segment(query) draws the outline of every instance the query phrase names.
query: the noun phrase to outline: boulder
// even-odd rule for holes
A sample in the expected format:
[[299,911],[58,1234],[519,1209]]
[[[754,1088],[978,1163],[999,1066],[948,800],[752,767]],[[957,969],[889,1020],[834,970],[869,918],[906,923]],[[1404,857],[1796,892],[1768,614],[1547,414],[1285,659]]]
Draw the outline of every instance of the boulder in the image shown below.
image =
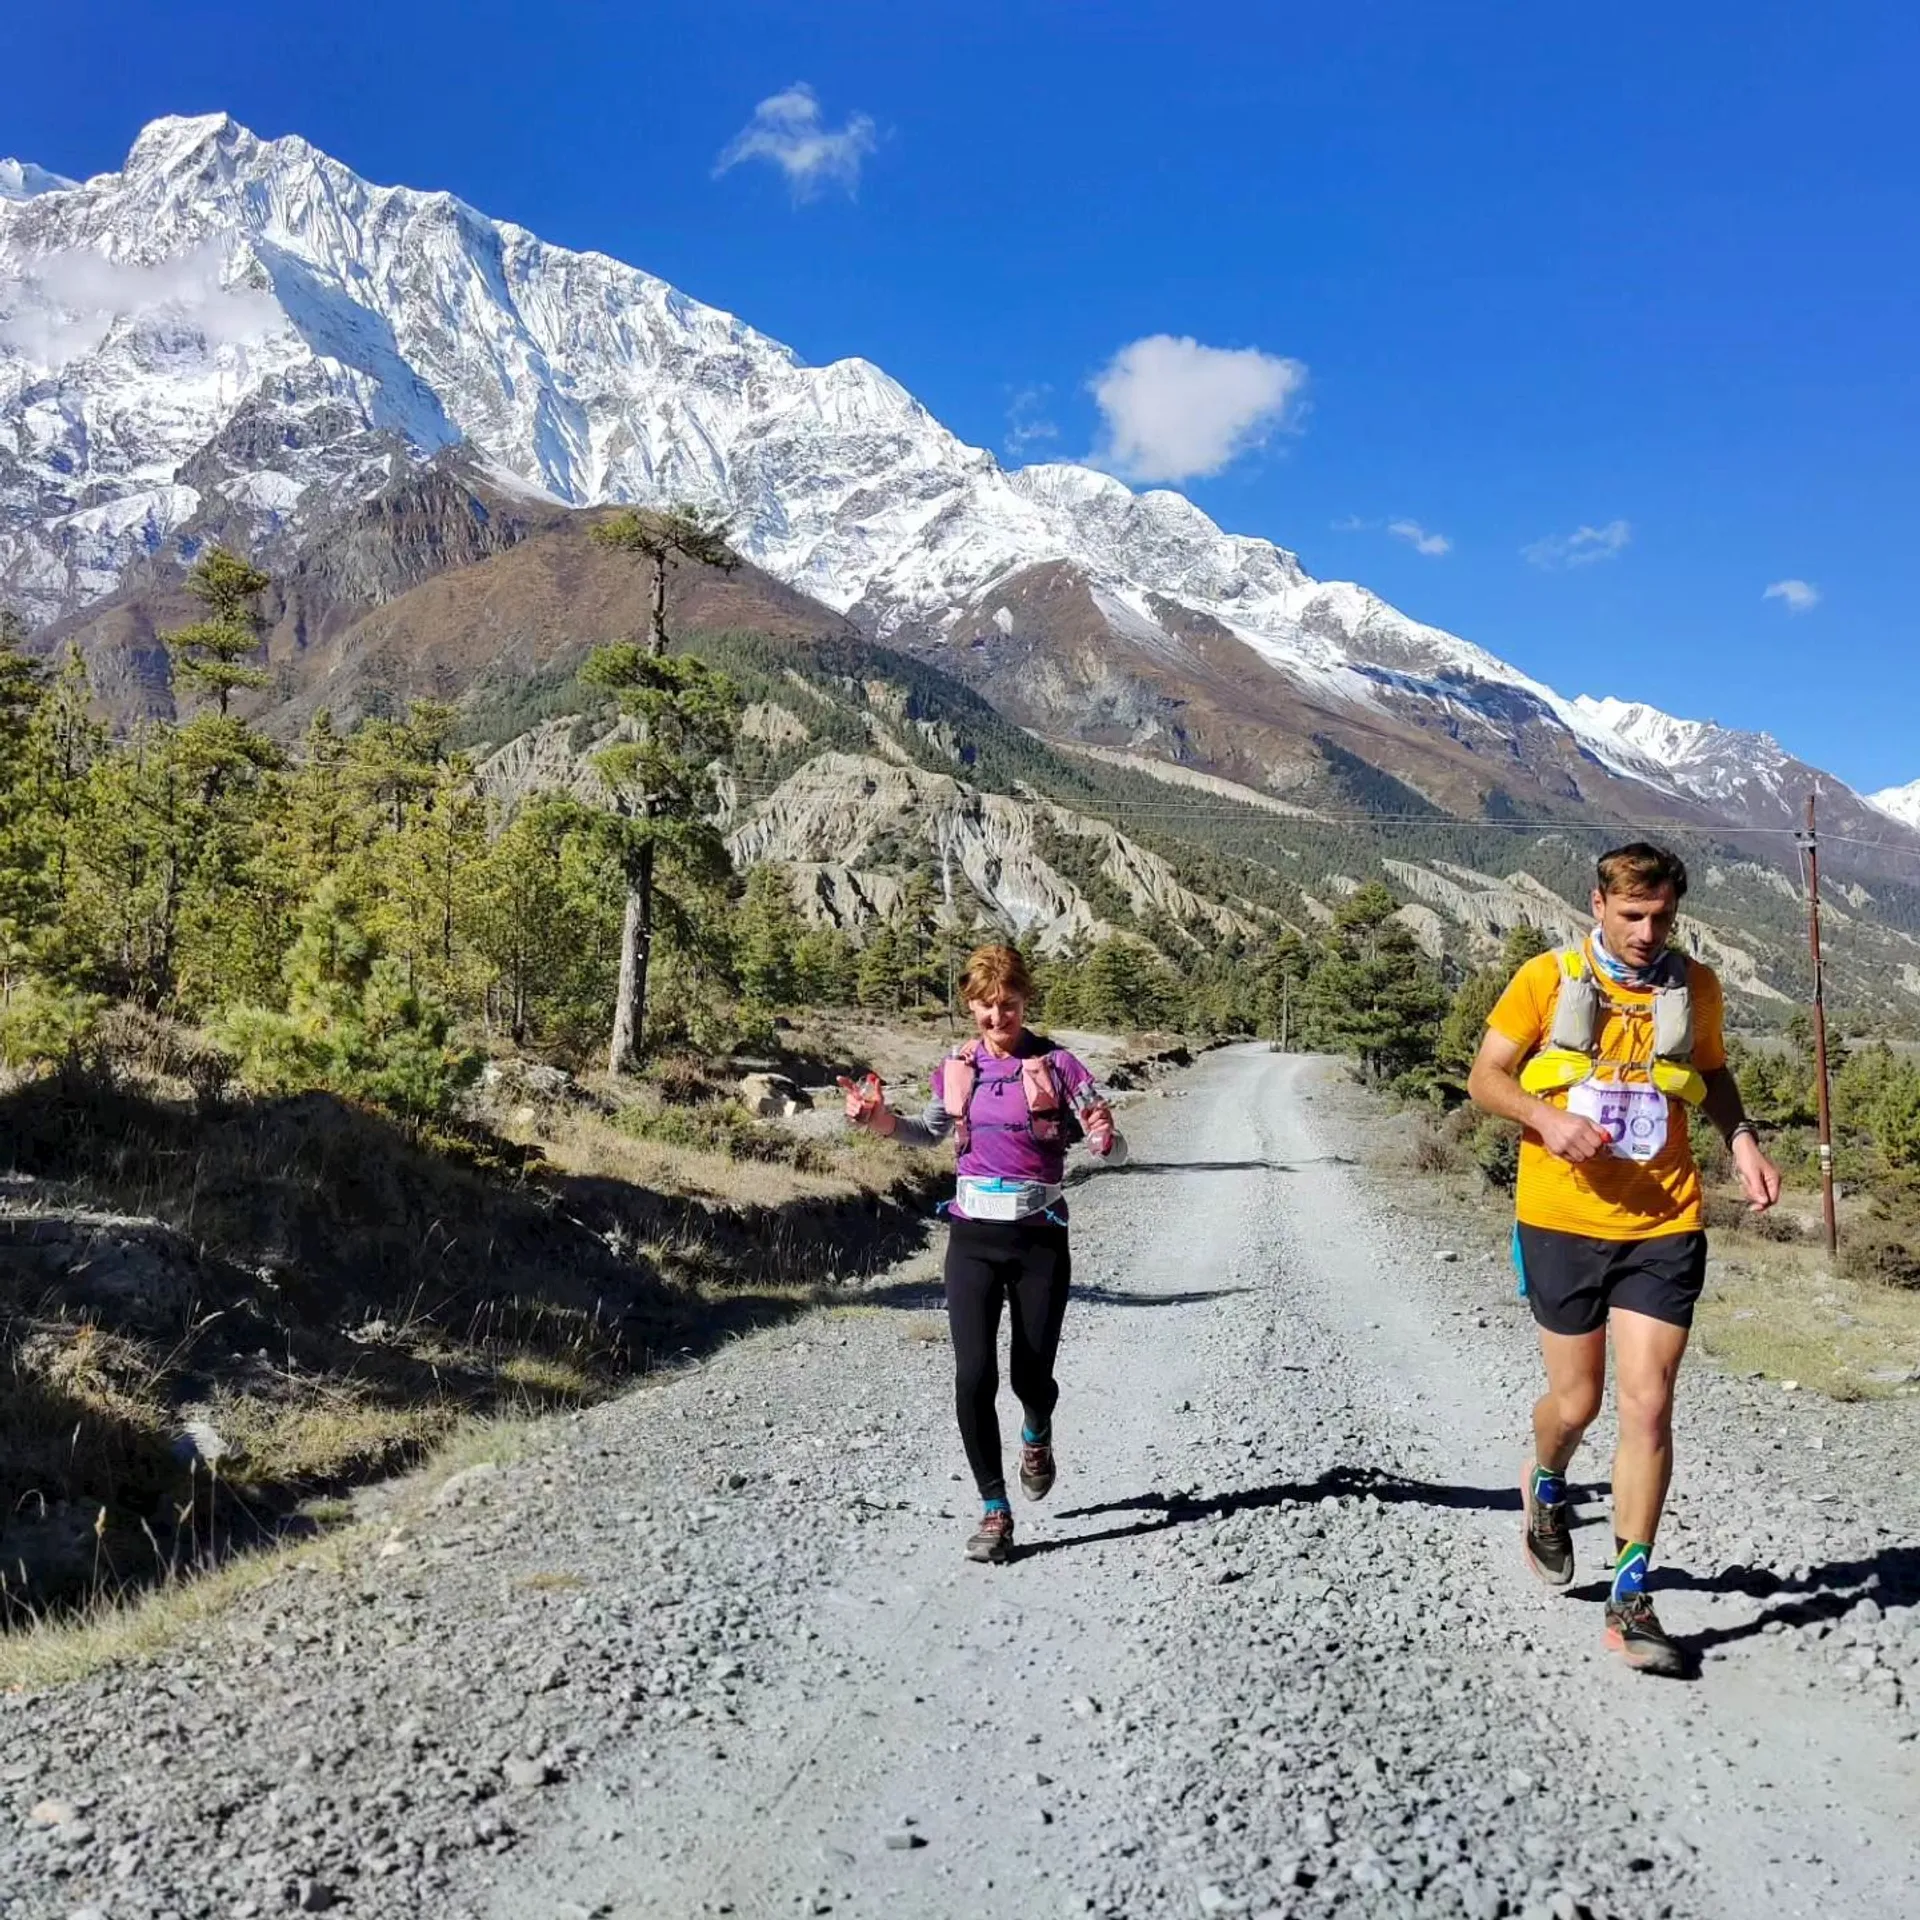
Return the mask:
[[754,1072],[744,1076],[739,1084],[737,1098],[749,1114],[760,1119],[785,1119],[811,1107],[811,1099],[784,1075],[770,1072]]

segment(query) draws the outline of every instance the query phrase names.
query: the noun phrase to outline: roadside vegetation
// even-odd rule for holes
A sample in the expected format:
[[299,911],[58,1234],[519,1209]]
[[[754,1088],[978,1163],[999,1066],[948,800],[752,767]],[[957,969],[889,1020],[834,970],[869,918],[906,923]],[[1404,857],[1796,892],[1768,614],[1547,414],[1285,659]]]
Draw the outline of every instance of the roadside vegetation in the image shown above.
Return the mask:
[[[318,1537],[351,1513],[351,1490],[499,1422],[581,1404],[769,1317],[792,1312],[920,1244],[935,1168],[831,1122],[836,1074],[919,1072],[956,1027],[950,987],[965,951],[993,928],[909,845],[888,912],[850,928],[807,916],[792,875],[772,863],[736,872],[717,828],[724,777],[780,778],[801,746],[740,731],[742,708],[810,675],[812,744],[870,749],[870,728],[828,695],[854,685],[894,713],[910,749],[992,791],[1045,790],[1097,814],[1140,803],[1135,836],[1253,930],[1219,939],[1142,922],[1083,841],[1041,825],[1042,849],[1103,915],[1102,937],[1040,958],[1038,1023],[1113,1033],[1246,1034],[1350,1056],[1364,1080],[1431,1115],[1420,1150],[1440,1167],[1511,1181],[1512,1138],[1459,1106],[1466,1065],[1494,992],[1539,937],[1519,929],[1497,965],[1470,972],[1425,950],[1385,883],[1348,881],[1329,912],[1277,870],[1269,818],[1219,808],[1171,832],[1143,775],[1066,764],[958,686],[893,655],[878,694],[870,649],[836,641],[805,659],[748,634],[607,648],[564,677],[337,725],[323,711],[292,750],[258,727],[260,573],[213,548],[191,578],[206,616],[167,638],[182,715],[112,736],[98,721],[82,664],[42,664],[0,617],[0,1621],[29,1622],[206,1574],[242,1548]],[[1901,1055],[1857,1041],[1840,1075],[1851,1285],[1888,1298],[1917,1279],[1920,1076]],[[474,750],[538,719],[576,715],[594,780],[506,805],[481,786]],[[1795,1036],[1741,1055],[1742,1080],[1805,1174],[1806,1085]],[[710,529],[623,517],[606,534],[639,568],[726,563]],[[1351,803],[1392,802],[1426,853],[1485,857],[1483,840],[1333,760]],[[1329,871],[1376,871],[1382,846],[1330,827],[1313,855]]]

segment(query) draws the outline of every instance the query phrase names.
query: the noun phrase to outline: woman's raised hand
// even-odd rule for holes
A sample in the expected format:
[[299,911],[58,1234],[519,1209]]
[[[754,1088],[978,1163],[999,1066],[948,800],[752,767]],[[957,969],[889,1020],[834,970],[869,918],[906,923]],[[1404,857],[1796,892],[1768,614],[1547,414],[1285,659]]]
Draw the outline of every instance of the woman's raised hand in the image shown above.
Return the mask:
[[837,1081],[845,1096],[845,1112],[848,1123],[857,1126],[871,1126],[879,1114],[885,1110],[884,1090],[877,1075],[869,1071],[857,1082],[840,1075]]

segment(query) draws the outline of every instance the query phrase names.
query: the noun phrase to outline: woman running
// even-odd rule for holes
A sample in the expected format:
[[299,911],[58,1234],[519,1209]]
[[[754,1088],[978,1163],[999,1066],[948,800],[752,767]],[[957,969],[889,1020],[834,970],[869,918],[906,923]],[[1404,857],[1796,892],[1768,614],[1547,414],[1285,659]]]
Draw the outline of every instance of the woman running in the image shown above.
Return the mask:
[[977,1033],[933,1069],[930,1102],[917,1122],[891,1112],[876,1076],[842,1082],[848,1121],[915,1147],[934,1147],[952,1131],[956,1137],[958,1179],[945,1266],[945,1288],[956,1367],[956,1404],[963,1445],[983,1503],[983,1519],[965,1547],[969,1559],[997,1564],[1012,1558],[1013,1530],[996,1409],[998,1330],[1003,1300],[1012,1302],[1010,1383],[1025,1412],[1018,1477],[1028,1499],[1042,1499],[1055,1482],[1051,1421],[1058,1397],[1054,1363],[1070,1287],[1071,1261],[1062,1181],[1069,1142],[1082,1136],[1091,1151],[1105,1158],[1117,1143],[1110,1108],[1081,1061],[1024,1028],[1033,986],[1025,961],[1010,945],[989,945],[970,956],[962,987]]

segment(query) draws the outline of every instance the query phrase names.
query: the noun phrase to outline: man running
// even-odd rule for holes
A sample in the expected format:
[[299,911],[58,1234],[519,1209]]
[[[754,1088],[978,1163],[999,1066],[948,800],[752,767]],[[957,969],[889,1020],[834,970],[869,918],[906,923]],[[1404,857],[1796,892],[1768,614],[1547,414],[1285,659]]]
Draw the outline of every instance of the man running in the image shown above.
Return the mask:
[[1659,1623],[1644,1584],[1672,1469],[1672,1414],[1675,1382],[1705,1274],[1702,1185],[1689,1142],[1688,1109],[1697,1104],[1727,1141],[1749,1205],[1762,1212],[1778,1200],[1781,1178],[1764,1153],[1725,1059],[1722,988],[1710,967],[1668,949],[1688,877],[1679,857],[1638,842],[1601,856],[1591,906],[1597,925],[1582,946],[1533,958],[1518,971],[1495,1007],[1467,1084],[1477,1106],[1523,1127],[1516,1204],[1516,1262],[1539,1329],[1548,1387],[1534,1408],[1534,1452],[1523,1475],[1524,1549],[1530,1568],[1551,1587],[1567,1587],[1575,1574],[1565,1474],[1602,1401],[1609,1329],[1613,1338],[1619,1435],[1612,1476],[1615,1547],[1604,1642],[1637,1669],[1671,1676],[1684,1670],[1680,1652]]
[[1010,1383],[1025,1412],[1018,1477],[1028,1499],[1042,1499],[1055,1482],[1052,1419],[1058,1395],[1054,1364],[1070,1288],[1071,1262],[1062,1184],[1069,1139],[1082,1136],[1093,1153],[1106,1157],[1118,1143],[1110,1110],[1081,1061],[1024,1028],[1033,983],[1023,958],[1007,945],[977,949],[968,962],[962,988],[977,1034],[933,1069],[930,1102],[917,1122],[892,1113],[872,1075],[859,1084],[842,1079],[848,1121],[909,1145],[927,1148],[956,1133],[958,1179],[945,1266],[945,1289],[956,1368],[956,1404],[963,1445],[982,1500],[983,1519],[966,1544],[968,1558],[996,1564],[1012,1558],[1013,1530],[996,1409],[998,1332],[1003,1302],[1011,1306]]

